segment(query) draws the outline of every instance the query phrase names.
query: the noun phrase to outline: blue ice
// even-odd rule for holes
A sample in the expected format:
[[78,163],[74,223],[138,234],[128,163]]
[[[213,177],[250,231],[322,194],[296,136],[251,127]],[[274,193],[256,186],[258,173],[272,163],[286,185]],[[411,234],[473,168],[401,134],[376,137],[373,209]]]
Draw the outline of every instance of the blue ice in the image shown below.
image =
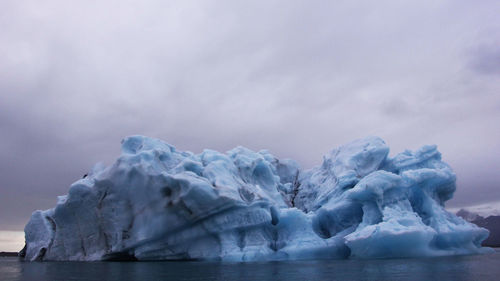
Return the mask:
[[86,177],[71,184],[68,195],[60,196],[56,206],[50,210],[34,212],[25,229],[26,247],[23,251],[27,260],[88,260],[131,259],[146,260],[197,259],[239,261],[302,259],[379,258],[452,255],[484,253],[492,250],[481,246],[481,242],[488,237],[488,232],[444,210],[445,202],[453,197],[456,177],[452,170],[441,158],[436,146],[425,146],[415,151],[406,151],[389,158],[389,147],[379,137],[369,137],[346,144],[325,155],[322,164],[305,171],[293,160],[276,158],[267,151],[255,152],[243,147],[238,147],[225,153],[209,150],[196,154],[180,151],[161,140],[140,136],[131,136],[122,140],[122,155],[110,166],[96,165]]

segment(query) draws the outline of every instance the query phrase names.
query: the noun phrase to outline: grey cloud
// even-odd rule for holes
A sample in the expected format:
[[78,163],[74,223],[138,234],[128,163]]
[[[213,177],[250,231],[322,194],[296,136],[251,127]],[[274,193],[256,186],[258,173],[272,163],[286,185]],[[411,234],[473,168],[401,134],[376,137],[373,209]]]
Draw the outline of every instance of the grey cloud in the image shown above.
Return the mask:
[[51,1],[3,1],[0,5],[0,157],[0,229],[20,229],[33,210],[53,207],[57,195],[65,194],[71,182],[79,178],[97,161],[111,163],[118,154],[120,138],[133,134],[142,134],[163,139],[181,149],[200,152],[204,147],[224,151],[240,144],[256,150],[266,148],[278,156],[297,159],[305,168],[320,163],[322,154],[347,141],[368,135],[380,135],[389,143],[393,154],[407,148],[415,149],[424,144],[436,143],[459,176],[459,188],[452,206],[487,200],[482,193],[498,200],[500,193],[493,183],[500,181],[494,159],[500,156],[498,126],[500,102],[496,75],[482,75],[480,69],[493,69],[486,63],[497,54],[494,50],[471,53],[492,38],[487,31],[499,27],[500,22],[492,11],[499,6],[498,1],[485,1],[480,4],[468,1],[403,3],[397,0],[361,4],[354,1],[268,1],[264,3],[244,1],[144,1],[138,4],[120,1]]
[[500,75],[500,41],[493,44],[482,46],[476,49],[472,52],[471,59],[469,63],[470,68],[475,71],[482,74],[491,75]]

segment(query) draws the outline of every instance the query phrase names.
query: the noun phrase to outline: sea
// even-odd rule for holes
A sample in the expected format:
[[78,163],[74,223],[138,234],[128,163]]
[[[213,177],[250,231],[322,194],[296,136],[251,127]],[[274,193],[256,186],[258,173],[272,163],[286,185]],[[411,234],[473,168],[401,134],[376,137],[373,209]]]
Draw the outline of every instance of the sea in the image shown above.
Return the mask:
[[496,249],[493,254],[444,257],[395,259],[347,260],[322,260],[238,263],[218,262],[197,262],[175,261],[149,262],[22,262],[16,257],[0,257],[0,280],[31,280],[36,281],[51,280],[121,280],[192,280],[298,280],[302,281],[309,280],[425,280],[500,280],[500,250]]

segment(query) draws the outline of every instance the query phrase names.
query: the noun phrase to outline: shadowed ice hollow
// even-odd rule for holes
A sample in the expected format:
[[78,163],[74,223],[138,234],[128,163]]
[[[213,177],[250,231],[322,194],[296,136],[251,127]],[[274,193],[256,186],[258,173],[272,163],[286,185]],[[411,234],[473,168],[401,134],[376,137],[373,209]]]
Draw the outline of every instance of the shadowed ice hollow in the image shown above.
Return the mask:
[[357,140],[336,149],[325,155],[322,165],[303,171],[295,161],[278,159],[266,151],[255,152],[241,146],[224,153],[206,149],[200,154],[179,151],[163,141],[142,136],[132,136],[122,140],[122,155],[110,166],[96,165],[88,176],[72,184],[68,195],[60,196],[56,208],[34,212],[25,229],[26,246],[21,253],[26,260],[114,260],[118,259],[159,260],[186,260],[199,259],[239,261],[306,259],[414,257],[484,253],[491,249],[481,247],[481,242],[488,237],[488,231],[447,212],[443,207],[455,191],[455,175],[449,166],[443,162],[435,146],[425,146],[415,151],[405,151],[392,158],[388,158],[389,148],[381,138],[373,137]]

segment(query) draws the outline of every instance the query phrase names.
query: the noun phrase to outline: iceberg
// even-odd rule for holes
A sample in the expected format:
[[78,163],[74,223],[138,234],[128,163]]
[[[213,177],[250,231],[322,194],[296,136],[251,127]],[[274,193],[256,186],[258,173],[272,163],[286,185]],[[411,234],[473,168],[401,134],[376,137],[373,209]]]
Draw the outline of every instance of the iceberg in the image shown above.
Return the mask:
[[456,177],[449,165],[442,161],[436,146],[425,146],[415,151],[406,151],[389,158],[389,147],[379,137],[369,137],[346,144],[325,155],[321,165],[305,171],[293,160],[280,160],[265,150],[255,152],[243,147],[238,147],[225,153],[209,150],[197,154],[181,151],[161,140],[140,136],[131,136],[122,140],[122,154],[111,166],[95,165],[88,175],[72,184],[67,195],[59,197],[56,207],[43,211],[35,211],[25,228],[26,247],[20,252],[26,261],[64,260],[79,261],[114,260],[214,260],[235,261],[406,257],[472,254],[491,252],[489,248],[481,247],[481,242],[488,237],[488,231],[468,222],[444,209],[445,203],[454,194]]

